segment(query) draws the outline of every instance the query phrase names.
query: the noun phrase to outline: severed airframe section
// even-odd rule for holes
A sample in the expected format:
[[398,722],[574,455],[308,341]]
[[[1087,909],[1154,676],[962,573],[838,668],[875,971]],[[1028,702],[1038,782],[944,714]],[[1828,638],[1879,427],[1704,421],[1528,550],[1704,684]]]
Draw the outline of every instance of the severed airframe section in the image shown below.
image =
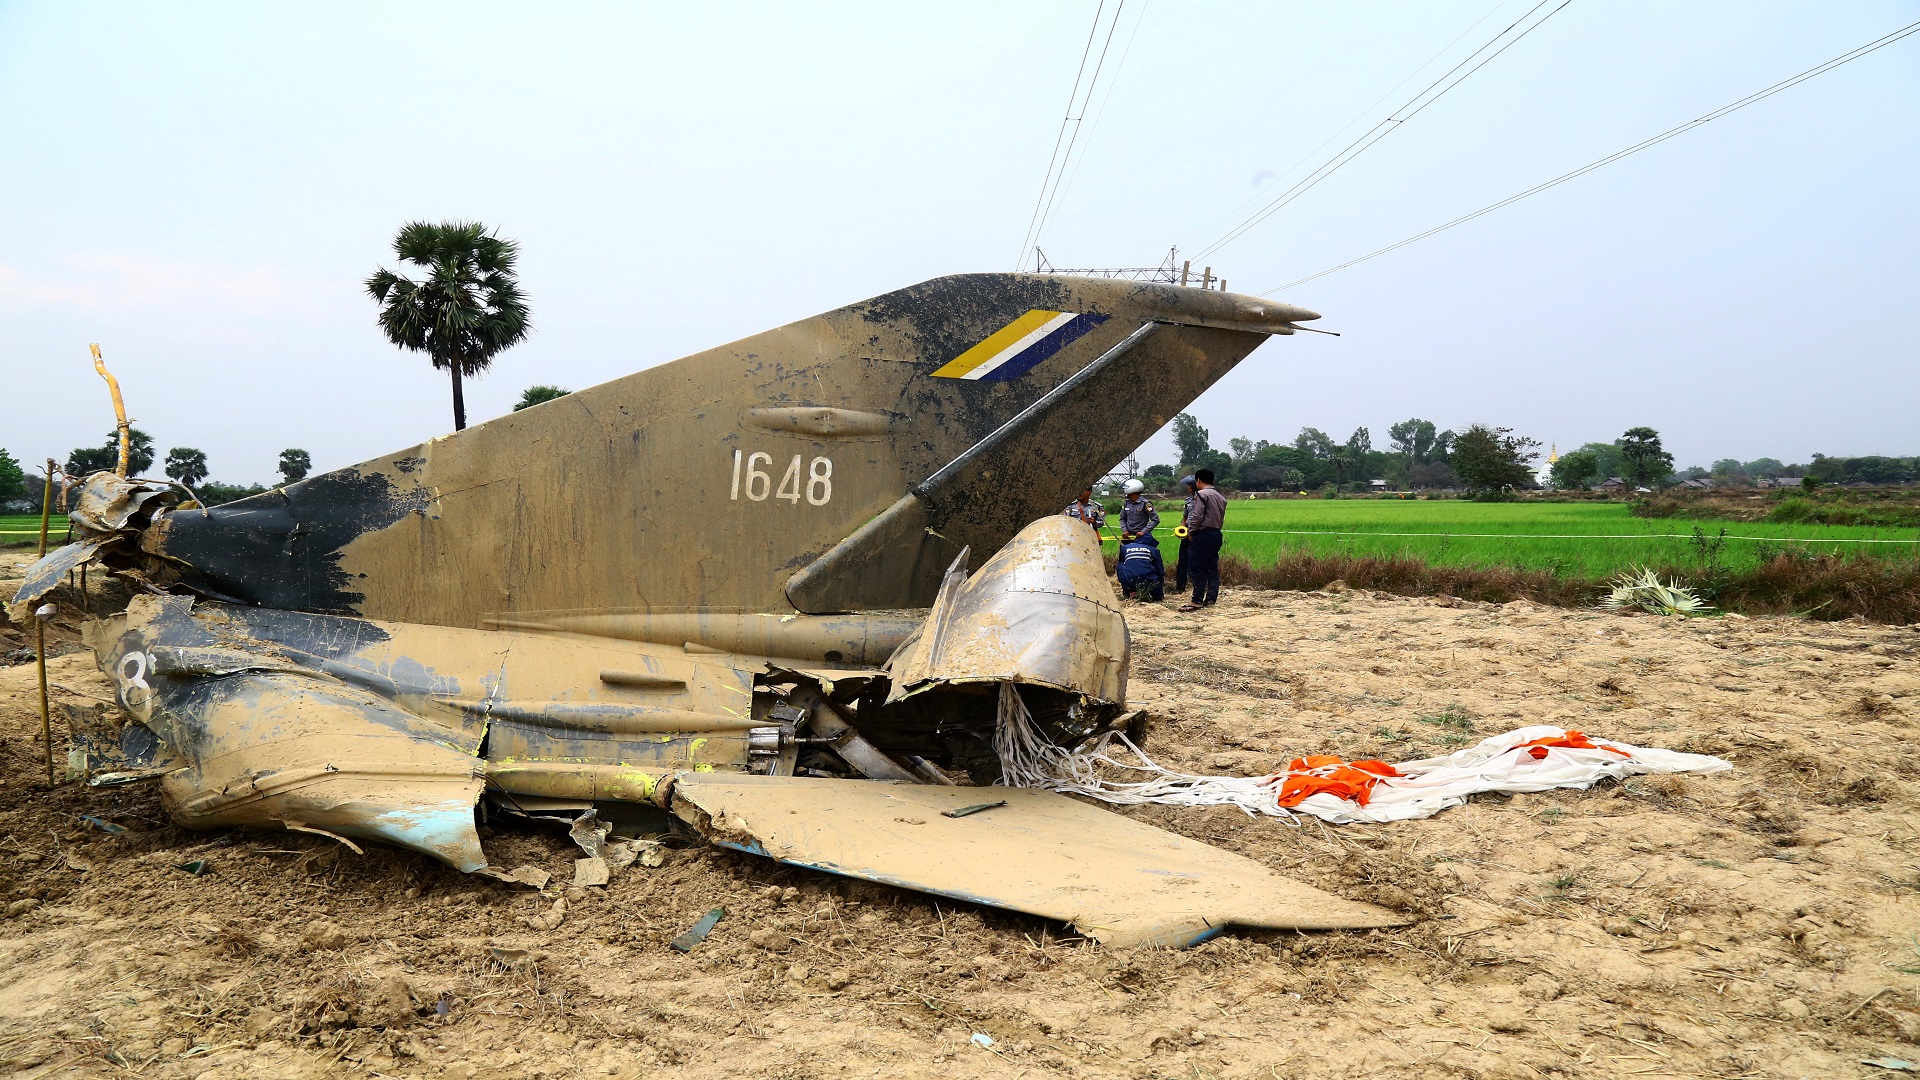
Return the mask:
[[[1058,508],[1263,342],[1315,314],[1251,297],[1157,284],[1040,275],[982,274],[936,279],[610,382],[400,452],[218,508],[183,507],[166,485],[95,475],[72,516],[79,540],[35,569],[14,604],[20,612],[72,567],[90,559],[151,588],[122,615],[94,626],[90,639],[131,716],[111,780],[158,779],[171,814],[187,826],[280,826],[410,847],[467,871],[493,873],[474,825],[476,809],[554,819],[639,808],[670,813],[716,842],[802,865],[1058,918],[1113,944],[1190,944],[1233,924],[1318,929],[1393,925],[1395,916],[1286,881],[1251,862],[1051,793],[990,787],[1000,774],[993,744],[1000,688],[1012,685],[1045,737],[1067,746],[1126,723],[1127,631],[1093,534]],[[950,819],[939,811],[1004,798],[1006,806]]]

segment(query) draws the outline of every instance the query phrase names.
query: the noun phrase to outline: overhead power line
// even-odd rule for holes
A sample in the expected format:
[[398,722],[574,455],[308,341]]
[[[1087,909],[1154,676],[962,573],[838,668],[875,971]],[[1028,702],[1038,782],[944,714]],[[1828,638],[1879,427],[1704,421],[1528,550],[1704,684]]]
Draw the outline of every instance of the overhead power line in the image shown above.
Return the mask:
[[[1450,52],[1464,39],[1511,1],[1497,0],[1494,6],[1422,64],[1367,106],[1355,117],[1285,169],[1271,177],[1274,183],[1290,179],[1300,167],[1317,158],[1321,152],[1374,113],[1381,105]],[[1220,225],[1235,218],[1247,207],[1262,200],[1264,192],[1256,191],[1208,224],[1205,231],[1209,234]]]
[[1276,196],[1260,209],[1197,252],[1193,258],[1207,257],[1236,240],[1294,201],[1416,116],[1566,7],[1572,0],[1562,0],[1542,17],[1533,17],[1555,0],[1540,0],[1534,6],[1404,104],[1304,177]]
[[1707,114],[1519,193],[1390,245],[1259,294],[1269,296],[1367,261],[1458,226],[1569,181],[1685,133],[1843,65],[1920,31],[1920,22],[1916,22]]
[[1034,210],[1015,265],[1016,270],[1027,257],[1029,250],[1044,227],[1065,176],[1087,107],[1090,102],[1126,0],[1118,0],[1113,17],[1108,21],[1107,32],[1091,78],[1086,78],[1086,68],[1093,44],[1098,37],[1107,0],[1100,0],[1076,75]]

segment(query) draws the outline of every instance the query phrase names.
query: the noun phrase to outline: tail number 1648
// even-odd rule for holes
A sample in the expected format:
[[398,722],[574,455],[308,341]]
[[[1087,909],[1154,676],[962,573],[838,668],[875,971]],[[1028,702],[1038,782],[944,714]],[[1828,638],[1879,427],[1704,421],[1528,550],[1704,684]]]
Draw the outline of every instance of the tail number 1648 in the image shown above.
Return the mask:
[[776,489],[770,470],[774,467],[774,458],[766,452],[743,453],[736,448],[733,452],[731,492],[730,498],[737,501],[744,494],[748,500],[758,502],[771,498],[787,500],[797,505],[803,497],[812,506],[825,506],[832,497],[832,461],[825,457],[815,457],[807,464],[804,477],[802,473],[803,456],[795,454],[787,464]]

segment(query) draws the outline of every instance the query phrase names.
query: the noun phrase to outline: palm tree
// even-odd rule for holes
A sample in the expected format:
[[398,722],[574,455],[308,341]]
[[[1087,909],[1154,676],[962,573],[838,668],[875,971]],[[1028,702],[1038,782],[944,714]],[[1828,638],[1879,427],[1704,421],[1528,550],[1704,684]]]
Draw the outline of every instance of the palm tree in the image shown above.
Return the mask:
[[177,447],[169,450],[165,462],[164,471],[171,479],[190,487],[205,479],[208,474],[207,458],[204,452],[198,449]]
[[466,427],[462,378],[483,372],[496,354],[524,339],[530,329],[529,312],[514,271],[518,250],[516,242],[499,238],[477,222],[409,223],[402,227],[393,243],[396,256],[429,272],[418,282],[379,268],[366,282],[367,291],[382,305],[378,320],[388,339],[403,349],[428,352],[434,367],[449,370],[452,383],[455,430]]

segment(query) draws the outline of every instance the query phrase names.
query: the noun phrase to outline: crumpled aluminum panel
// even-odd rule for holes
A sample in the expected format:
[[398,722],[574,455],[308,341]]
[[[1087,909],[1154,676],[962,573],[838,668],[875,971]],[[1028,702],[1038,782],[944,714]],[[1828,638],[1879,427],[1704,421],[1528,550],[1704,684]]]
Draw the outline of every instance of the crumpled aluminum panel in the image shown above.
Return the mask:
[[890,702],[933,685],[1006,681],[1047,686],[1107,702],[1124,701],[1130,638],[1106,572],[1096,533],[1084,523],[1058,514],[1031,522],[970,577],[962,577],[964,553],[951,570],[920,633],[901,646],[886,668],[893,681]]

